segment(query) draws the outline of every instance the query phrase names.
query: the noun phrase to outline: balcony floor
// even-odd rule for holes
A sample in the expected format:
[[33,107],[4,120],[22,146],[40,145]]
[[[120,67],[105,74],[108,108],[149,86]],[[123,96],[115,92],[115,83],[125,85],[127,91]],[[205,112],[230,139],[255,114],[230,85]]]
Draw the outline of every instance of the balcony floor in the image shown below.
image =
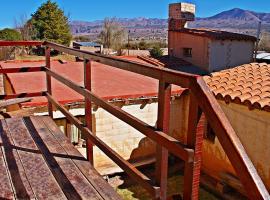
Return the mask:
[[12,118],[0,120],[0,199],[92,199],[121,199],[113,189],[97,172],[93,167],[75,148],[56,125],[50,117],[42,117],[37,117]]

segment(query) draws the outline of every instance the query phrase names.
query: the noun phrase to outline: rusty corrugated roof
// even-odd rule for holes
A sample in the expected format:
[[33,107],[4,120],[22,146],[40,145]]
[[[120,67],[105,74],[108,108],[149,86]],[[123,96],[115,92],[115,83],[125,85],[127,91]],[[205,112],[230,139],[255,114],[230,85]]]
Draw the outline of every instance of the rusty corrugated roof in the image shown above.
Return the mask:
[[205,76],[204,79],[218,100],[219,99],[223,100],[227,103],[232,102],[245,105],[252,109],[257,109],[264,110],[270,112],[270,65],[265,63],[252,63],[243,65],[230,69],[225,70],[218,72],[212,73],[211,76]]

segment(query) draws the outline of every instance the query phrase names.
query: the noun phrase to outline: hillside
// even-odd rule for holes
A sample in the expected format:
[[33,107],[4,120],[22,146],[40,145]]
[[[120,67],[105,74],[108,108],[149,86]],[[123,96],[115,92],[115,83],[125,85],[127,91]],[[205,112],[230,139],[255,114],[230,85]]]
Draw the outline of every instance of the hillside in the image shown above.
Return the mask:
[[[235,8],[230,10],[222,12],[213,16],[205,18],[197,18],[195,22],[191,22],[187,25],[191,28],[205,28],[220,29],[234,32],[238,32],[252,35],[256,35],[256,30],[258,26],[258,23],[261,19],[262,23],[262,27],[264,31],[270,32],[270,13],[260,13],[252,11]],[[141,38],[150,39],[165,39],[167,36],[167,19],[147,18],[139,17],[141,18],[118,18],[117,21],[124,27],[129,30],[132,38],[136,38],[141,39]],[[72,21],[70,25],[73,35],[87,35],[92,38],[96,38],[100,32],[102,28],[103,20],[98,20],[92,22],[76,21]]]
[[270,30],[270,13],[259,13],[251,11],[250,11],[237,8],[231,10],[225,11],[211,17],[205,18],[199,18],[194,22],[189,23],[189,27],[197,27],[213,28],[224,29],[234,29],[239,30],[236,32],[240,32],[244,30],[252,30],[257,29],[259,21],[262,21],[262,25],[263,29]]
[[[116,18],[117,22],[130,31],[130,33],[131,37],[136,38],[141,38],[156,39],[154,38],[162,39],[166,38],[167,32],[167,19],[147,18]],[[73,35],[87,35],[91,37],[94,37],[99,34],[101,30],[103,25],[103,21],[102,20],[99,20],[91,22],[77,21],[71,21],[70,25]]]

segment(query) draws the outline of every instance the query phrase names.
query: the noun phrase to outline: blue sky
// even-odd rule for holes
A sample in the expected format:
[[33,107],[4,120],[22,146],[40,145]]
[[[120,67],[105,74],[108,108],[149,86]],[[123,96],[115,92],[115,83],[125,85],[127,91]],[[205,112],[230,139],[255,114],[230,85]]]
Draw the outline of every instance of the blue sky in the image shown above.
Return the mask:
[[[135,0],[137,1],[129,0],[55,0],[63,10],[67,13],[69,13],[72,20],[84,20],[89,21],[98,19],[102,19],[105,17],[150,17],[167,18],[168,6],[169,3],[180,2],[179,0]],[[269,0],[188,0],[184,2],[191,2],[196,4],[197,8],[196,16],[201,17],[211,16],[219,12],[233,8],[239,8],[252,10],[262,12],[270,12],[270,5]],[[0,24],[0,28],[9,27],[14,27],[14,19],[24,15],[30,16],[45,0],[1,0]]]

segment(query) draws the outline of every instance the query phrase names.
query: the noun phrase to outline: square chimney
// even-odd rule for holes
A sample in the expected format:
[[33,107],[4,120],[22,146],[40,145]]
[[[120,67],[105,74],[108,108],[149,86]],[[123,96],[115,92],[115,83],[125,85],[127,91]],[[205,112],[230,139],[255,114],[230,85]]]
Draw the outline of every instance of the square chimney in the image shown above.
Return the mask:
[[174,4],[169,4],[169,28],[170,30],[174,30],[181,29],[185,27],[186,22],[195,20],[195,6],[194,4],[186,3],[172,3]]

